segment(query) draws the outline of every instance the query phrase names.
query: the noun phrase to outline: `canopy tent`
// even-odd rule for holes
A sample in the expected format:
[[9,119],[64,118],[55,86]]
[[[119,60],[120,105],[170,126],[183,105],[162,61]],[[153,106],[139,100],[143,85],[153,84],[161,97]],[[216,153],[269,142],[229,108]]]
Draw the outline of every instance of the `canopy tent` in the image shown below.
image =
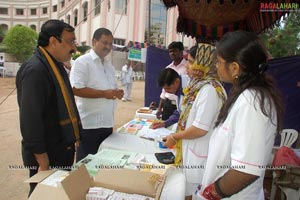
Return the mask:
[[199,40],[217,40],[225,33],[229,31],[244,30],[259,33],[275,24],[283,16],[290,11],[287,9],[293,9],[297,5],[291,4],[297,1],[289,0],[276,0],[272,3],[268,0],[162,0],[166,7],[169,8],[177,6],[179,12],[179,16],[177,20],[177,32],[181,32],[189,36],[194,37]]

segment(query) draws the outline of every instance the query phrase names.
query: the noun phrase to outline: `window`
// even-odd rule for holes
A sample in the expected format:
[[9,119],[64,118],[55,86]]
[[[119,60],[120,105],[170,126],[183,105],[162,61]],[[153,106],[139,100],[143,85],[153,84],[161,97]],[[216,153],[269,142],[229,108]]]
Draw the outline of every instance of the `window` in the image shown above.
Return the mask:
[[[146,41],[151,44],[165,44],[166,26],[167,15],[167,11],[164,6],[162,2],[157,0],[147,0],[146,3],[146,12],[145,33],[145,41]],[[150,9],[149,6],[149,1],[151,2]],[[149,13],[149,9],[152,11],[150,12]]]
[[88,8],[88,4],[89,3],[85,2],[82,7],[83,13],[83,20],[86,21],[87,20]]
[[74,12],[74,26],[77,26],[78,20],[78,12],[77,8]]
[[62,9],[65,5],[65,0],[61,0],[61,7]]
[[125,44],[125,39],[119,39],[115,38],[113,41],[113,44],[121,45],[124,46]]
[[42,14],[47,14],[48,12],[48,11],[47,7],[43,7],[45,8],[42,8]]
[[16,15],[24,15],[24,9],[16,9]]
[[37,11],[36,9],[30,9],[30,14],[32,15],[36,15]]
[[4,33],[8,31],[8,25],[4,24],[1,24],[0,27]]
[[115,8],[115,12],[119,14],[127,14],[127,4],[128,0],[116,0]]
[[30,28],[36,31],[36,25],[30,25]]
[[101,0],[95,0],[94,3],[95,8],[94,9],[94,14],[95,16],[99,14],[101,9]]
[[0,8],[0,14],[7,15],[8,13],[8,8]]
[[54,5],[52,8],[53,12],[57,12],[57,5]]
[[67,15],[66,19],[66,23],[70,24],[70,15]]

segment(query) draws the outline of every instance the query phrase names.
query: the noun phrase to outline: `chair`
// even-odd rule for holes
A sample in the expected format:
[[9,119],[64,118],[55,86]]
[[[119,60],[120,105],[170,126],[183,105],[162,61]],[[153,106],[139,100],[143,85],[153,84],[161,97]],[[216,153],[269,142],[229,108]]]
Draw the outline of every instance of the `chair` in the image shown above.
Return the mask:
[[[291,147],[298,137],[298,133],[296,130],[292,129],[283,129],[281,133],[280,132],[281,138],[280,147],[282,146]],[[270,200],[274,200],[276,194],[277,186],[280,183],[278,182],[277,184],[277,175],[274,171],[273,174],[273,179],[271,189],[271,195]],[[280,188],[286,195],[288,198],[288,194],[291,194],[295,192],[295,190],[294,189],[286,188],[282,187],[284,186],[280,186]],[[280,195],[283,196],[283,194]],[[300,189],[299,190],[300,192]]]
[[1,72],[4,79],[5,76],[5,71],[6,71],[5,67],[0,67],[0,72]]
[[278,180],[276,184],[278,185],[282,192],[281,195],[281,199],[285,198],[284,197],[283,192],[285,195],[287,200],[296,200],[300,199],[300,166],[287,166],[287,167],[284,179],[282,180]]
[[291,147],[293,143],[297,140],[298,136],[298,132],[296,130],[292,129],[283,129],[281,133],[281,139],[280,146],[282,146]]

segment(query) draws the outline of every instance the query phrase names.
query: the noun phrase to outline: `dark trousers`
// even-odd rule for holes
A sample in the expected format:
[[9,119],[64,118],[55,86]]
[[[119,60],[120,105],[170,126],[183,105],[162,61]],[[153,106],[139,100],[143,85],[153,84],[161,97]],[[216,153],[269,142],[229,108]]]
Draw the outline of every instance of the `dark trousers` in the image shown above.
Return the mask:
[[165,100],[164,98],[162,113],[162,120],[167,120],[173,113],[177,108],[177,106],[171,103],[173,102],[167,98]]
[[97,129],[83,129],[81,136],[81,140],[80,145],[81,146],[77,147],[76,154],[76,162],[80,161],[81,160],[87,156],[89,154],[96,154],[100,145],[108,136],[112,134],[113,128],[101,128]]
[[[57,144],[55,145],[49,145],[54,148],[48,148],[47,154],[48,154],[49,159],[50,169],[53,168],[61,169],[62,170],[66,170],[70,171],[71,167],[74,163],[74,155],[75,151],[74,144],[69,145]],[[23,159],[27,157],[27,161],[25,165],[30,168],[29,171],[29,177],[31,177],[38,173],[38,165],[34,157],[31,153],[24,151],[22,153],[23,155]],[[34,190],[37,184],[38,183],[30,183],[30,188],[28,198]],[[28,161],[31,160],[31,163]]]
[[[29,197],[34,190],[37,184],[38,183],[29,183],[30,187],[28,197]],[[38,172],[38,168],[36,166],[36,169],[30,169],[29,172],[29,177],[31,177],[37,173]]]

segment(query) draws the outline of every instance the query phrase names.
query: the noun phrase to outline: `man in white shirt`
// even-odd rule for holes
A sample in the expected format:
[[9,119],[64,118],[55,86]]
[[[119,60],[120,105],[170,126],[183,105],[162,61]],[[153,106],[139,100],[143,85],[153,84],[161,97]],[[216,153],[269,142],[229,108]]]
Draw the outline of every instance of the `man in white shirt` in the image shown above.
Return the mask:
[[[171,42],[168,47],[169,55],[173,62],[169,64],[166,68],[171,68],[175,70],[179,75],[186,75],[186,61],[183,57],[183,53],[184,47],[182,42]],[[157,111],[157,118],[161,118],[163,120],[167,120],[177,108],[176,105],[176,99],[177,99],[176,95],[168,93],[163,89],[161,94],[160,97],[160,102]]]
[[121,78],[121,83],[123,87],[124,91],[124,95],[122,99],[123,102],[127,101],[131,101],[131,93],[133,82],[133,73],[137,63],[134,61],[128,60],[126,64],[122,67]]
[[109,60],[104,58],[110,53],[112,47],[113,37],[111,31],[105,28],[99,28],[94,32],[93,39],[93,47],[90,52],[76,59],[75,64],[71,71],[70,78],[74,93],[77,97],[77,105],[82,122],[83,132],[80,145],[77,149],[76,158],[77,161],[81,160],[89,154],[93,154],[97,153],[100,144],[112,133],[114,124],[114,112],[116,109],[116,98],[121,99],[124,93],[123,90],[117,88],[117,83],[115,77],[115,71],[114,67]]

